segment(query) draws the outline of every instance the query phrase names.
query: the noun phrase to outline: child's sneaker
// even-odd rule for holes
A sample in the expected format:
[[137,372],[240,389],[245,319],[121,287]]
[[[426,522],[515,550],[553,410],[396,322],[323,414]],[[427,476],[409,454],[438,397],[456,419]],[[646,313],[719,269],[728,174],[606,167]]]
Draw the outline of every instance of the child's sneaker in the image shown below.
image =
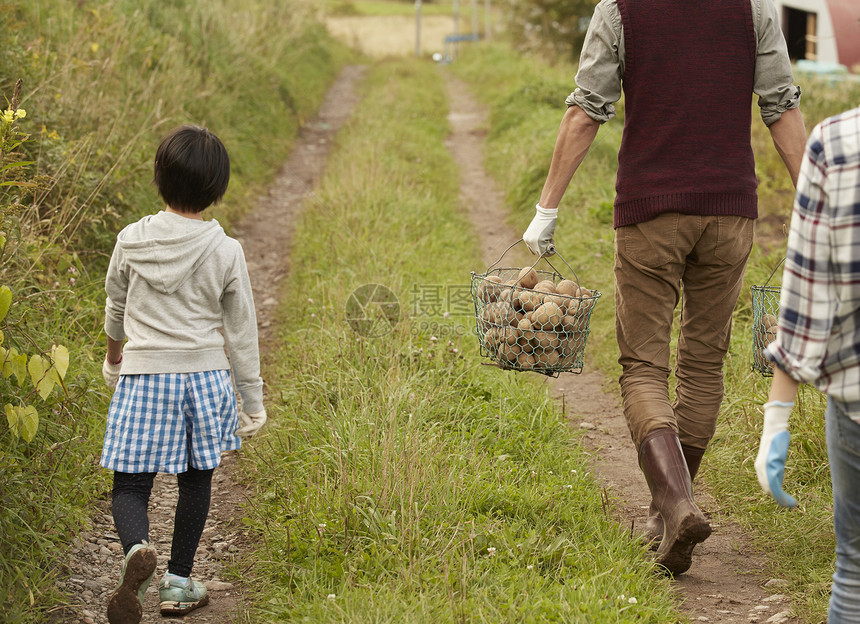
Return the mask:
[[182,580],[167,574],[162,580],[159,586],[160,610],[162,615],[183,615],[197,608],[208,604],[209,598],[207,591],[203,584],[190,578]]
[[134,545],[126,556],[120,578],[120,583],[111,595],[108,602],[107,615],[110,624],[138,624],[142,617],[144,596],[156,569],[157,561],[155,550],[145,542]]

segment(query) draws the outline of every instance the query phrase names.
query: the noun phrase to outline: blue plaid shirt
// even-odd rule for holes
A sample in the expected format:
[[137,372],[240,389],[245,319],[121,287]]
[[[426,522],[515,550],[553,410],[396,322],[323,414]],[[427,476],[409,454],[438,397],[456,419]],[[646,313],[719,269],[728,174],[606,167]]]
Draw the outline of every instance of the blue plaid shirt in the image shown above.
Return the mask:
[[767,348],[767,356],[795,380],[812,385],[842,403],[860,403],[860,107],[822,121],[810,134],[800,173],[790,229],[781,291],[779,323],[776,340]]

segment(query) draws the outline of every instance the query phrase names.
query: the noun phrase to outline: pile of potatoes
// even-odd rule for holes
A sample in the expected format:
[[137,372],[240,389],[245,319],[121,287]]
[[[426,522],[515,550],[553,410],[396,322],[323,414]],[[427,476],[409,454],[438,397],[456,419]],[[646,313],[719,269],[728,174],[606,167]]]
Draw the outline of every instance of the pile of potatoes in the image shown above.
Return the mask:
[[754,327],[753,350],[754,368],[761,372],[772,370],[773,364],[764,356],[764,350],[776,337],[777,327],[778,321],[777,317],[771,314],[762,314],[760,318]]
[[481,276],[477,291],[477,324],[481,344],[495,361],[505,368],[551,372],[557,372],[581,367],[591,310],[599,294],[578,286],[576,282],[564,279],[556,283],[551,279],[542,279],[532,267],[524,267],[514,278],[504,281],[497,275]]

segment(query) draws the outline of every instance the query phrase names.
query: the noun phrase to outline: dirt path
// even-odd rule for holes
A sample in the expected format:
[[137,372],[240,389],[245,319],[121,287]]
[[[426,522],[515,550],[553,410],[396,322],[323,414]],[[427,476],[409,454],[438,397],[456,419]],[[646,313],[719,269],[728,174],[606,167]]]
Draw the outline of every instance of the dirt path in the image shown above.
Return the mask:
[[[714,531],[711,537],[694,551],[692,569],[674,580],[684,607],[694,621],[729,623],[785,623],[799,621],[790,617],[790,604],[772,588],[781,582],[765,576],[759,558],[737,526],[716,514],[716,504],[698,481],[694,486],[698,503],[706,514],[710,512]],[[565,408],[572,425],[584,429],[585,444],[591,455],[593,468],[606,489],[618,521],[627,526],[644,526],[650,499],[620,407],[620,401],[615,393],[604,391],[608,380],[598,371],[579,374],[563,374],[550,382],[553,394]],[[453,131],[447,145],[461,170],[461,201],[478,234],[484,261],[489,265],[521,234],[506,224],[507,211],[500,193],[483,168],[483,142],[486,113],[469,94],[468,86],[446,73],[450,103],[449,118]],[[521,243],[511,251],[514,267],[534,262]]]
[[[357,101],[355,86],[364,73],[364,67],[352,66],[344,69],[328,92],[317,117],[302,129],[290,156],[260,203],[232,233],[243,242],[255,297],[262,357],[266,357],[269,332],[282,278],[289,272],[288,259],[297,214],[323,171],[334,135],[351,113]],[[158,553],[159,563],[155,578],[146,595],[142,623],[179,621],[212,624],[243,623],[244,587],[223,579],[225,566],[240,560],[252,548],[241,521],[248,494],[234,478],[242,451],[224,454],[221,466],[214,474],[211,509],[195,561],[194,577],[204,582],[211,594],[211,603],[180,619],[163,619],[159,613],[156,583],[166,570],[169,555],[175,505],[178,496],[175,477],[159,474],[155,481],[150,504],[150,538]],[[60,584],[74,600],[74,605],[60,607],[54,611],[55,622],[66,624],[106,624],[106,603],[120,575],[122,559],[121,548],[112,520],[109,500],[93,518],[93,528],[77,536],[72,546],[67,579]]]
[[[364,73],[361,67],[346,67],[331,89],[316,119],[304,128],[291,155],[260,205],[233,232],[243,242],[254,288],[264,356],[281,280],[289,271],[287,260],[297,212],[323,171],[332,138],[357,102],[355,85]],[[693,568],[675,582],[693,620],[728,623],[795,622],[784,614],[787,605],[763,588],[767,579],[737,528],[716,518],[714,535],[696,550]],[[620,522],[642,524],[649,499],[615,395],[602,392],[606,381],[598,372],[587,372],[580,375],[563,375],[552,383],[553,392],[565,406],[573,425],[587,429],[586,440],[593,454],[594,468],[607,488]],[[222,579],[224,568],[250,549],[240,519],[247,494],[233,477],[240,454],[230,453],[215,475],[212,507],[196,562],[194,575],[207,583],[213,602],[185,617],[182,621],[219,624],[242,622],[244,587]],[[467,88],[448,75],[453,132],[448,145],[461,170],[462,202],[474,223],[486,263],[492,263],[519,234],[506,225],[503,198],[483,169],[482,148],[486,114],[469,95]],[[75,608],[56,613],[58,622],[104,624],[106,601],[119,576],[121,551],[107,502],[95,516],[92,529],[75,538],[65,589],[75,600]],[[176,495],[175,479],[159,476],[154,487],[150,512],[152,540],[159,552],[158,579],[166,568]],[[152,586],[147,594],[143,623],[165,622],[158,613],[157,591]],[[697,496],[706,511],[716,506],[698,483]]]
[[281,280],[289,273],[289,254],[296,218],[306,199],[313,196],[313,189],[324,170],[334,135],[349,117],[358,100],[355,88],[365,71],[364,66],[347,66],[329,90],[316,118],[303,127],[291,154],[261,202],[247,218],[235,227],[233,233],[243,244],[253,288],[260,336],[261,351],[264,358],[273,314],[279,301]]

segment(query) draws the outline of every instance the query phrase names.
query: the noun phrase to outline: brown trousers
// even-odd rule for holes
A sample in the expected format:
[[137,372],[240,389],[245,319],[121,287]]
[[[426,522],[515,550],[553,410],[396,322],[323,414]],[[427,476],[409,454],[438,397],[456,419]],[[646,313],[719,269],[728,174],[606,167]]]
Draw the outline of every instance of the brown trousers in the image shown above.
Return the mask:
[[[622,371],[620,379],[623,411],[634,443],[638,449],[646,435],[656,429],[669,427],[677,431],[682,445],[704,450],[714,433],[724,392],[723,363],[730,341],[732,317],[740,291],[754,235],[754,219],[733,216],[700,216],[666,213],[648,222],[617,228],[615,240],[615,260],[616,332]],[[671,339],[676,307],[682,301],[675,367],[676,388],[674,400],[670,402],[669,389]]]

